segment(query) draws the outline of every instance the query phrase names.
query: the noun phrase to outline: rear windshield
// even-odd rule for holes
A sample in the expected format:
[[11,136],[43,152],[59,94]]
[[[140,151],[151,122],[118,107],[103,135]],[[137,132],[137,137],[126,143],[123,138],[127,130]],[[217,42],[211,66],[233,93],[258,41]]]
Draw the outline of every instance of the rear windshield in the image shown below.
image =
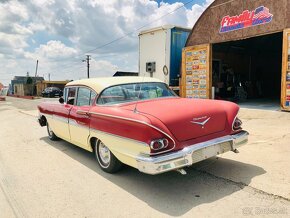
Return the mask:
[[97,103],[102,105],[109,104],[117,104],[129,102],[142,100],[159,98],[176,96],[176,94],[171,90],[169,88],[166,84],[162,83],[137,83],[133,84],[126,84],[110,87],[104,90],[99,97]]

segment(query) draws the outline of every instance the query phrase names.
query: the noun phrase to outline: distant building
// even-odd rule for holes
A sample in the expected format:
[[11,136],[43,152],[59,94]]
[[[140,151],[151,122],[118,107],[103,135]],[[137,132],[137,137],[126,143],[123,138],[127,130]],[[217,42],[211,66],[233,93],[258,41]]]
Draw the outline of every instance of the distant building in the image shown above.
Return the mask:
[[44,79],[43,77],[39,77],[21,76],[15,76],[13,80],[11,80],[11,82],[12,94],[17,95],[25,96],[26,95],[32,95],[36,94],[36,83],[40,81],[44,81]]
[[138,76],[138,72],[129,72],[117,71],[113,76],[113,77],[122,76]]

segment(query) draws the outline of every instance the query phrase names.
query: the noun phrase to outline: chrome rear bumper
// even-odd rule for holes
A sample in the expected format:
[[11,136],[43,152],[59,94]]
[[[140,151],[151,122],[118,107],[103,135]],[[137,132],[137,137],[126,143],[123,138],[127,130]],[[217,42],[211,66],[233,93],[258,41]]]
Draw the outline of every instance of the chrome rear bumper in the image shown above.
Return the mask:
[[149,174],[157,174],[181,168],[187,166],[189,166],[195,163],[209,158],[229,151],[233,151],[239,147],[247,143],[248,139],[248,132],[244,131],[234,135],[229,135],[211,140],[186,147],[179,151],[166,154],[154,157],[149,157],[141,156],[137,157],[137,164],[139,171]]

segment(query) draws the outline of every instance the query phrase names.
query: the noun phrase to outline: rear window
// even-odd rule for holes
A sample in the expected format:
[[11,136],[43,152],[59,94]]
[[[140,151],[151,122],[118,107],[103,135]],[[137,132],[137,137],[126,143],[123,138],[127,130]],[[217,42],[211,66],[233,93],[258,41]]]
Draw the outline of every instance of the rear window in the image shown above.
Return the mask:
[[171,90],[169,88],[166,84],[162,83],[137,83],[133,84],[126,84],[110,87],[106,89],[103,91],[98,99],[97,103],[103,105],[112,104],[116,104],[142,100],[159,98],[176,96],[174,92]]

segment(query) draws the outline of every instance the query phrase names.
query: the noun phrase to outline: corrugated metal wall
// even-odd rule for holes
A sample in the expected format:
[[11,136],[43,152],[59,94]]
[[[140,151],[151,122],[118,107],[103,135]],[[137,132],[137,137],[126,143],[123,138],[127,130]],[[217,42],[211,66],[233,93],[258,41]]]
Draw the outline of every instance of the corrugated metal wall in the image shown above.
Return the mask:
[[[260,35],[270,34],[276,32],[282,32],[286,28],[290,27],[290,3],[289,5],[290,0],[216,0],[201,16],[193,28],[191,33],[187,41],[186,46],[190,46],[211,43],[217,43],[221,42],[238,40],[252,37]],[[264,6],[269,8],[271,14],[273,14],[273,20],[269,23],[263,25],[259,25],[246,28],[225,33],[219,33],[220,29],[222,18],[227,15],[232,16],[240,15],[245,9],[250,11],[254,10],[260,6]]]

